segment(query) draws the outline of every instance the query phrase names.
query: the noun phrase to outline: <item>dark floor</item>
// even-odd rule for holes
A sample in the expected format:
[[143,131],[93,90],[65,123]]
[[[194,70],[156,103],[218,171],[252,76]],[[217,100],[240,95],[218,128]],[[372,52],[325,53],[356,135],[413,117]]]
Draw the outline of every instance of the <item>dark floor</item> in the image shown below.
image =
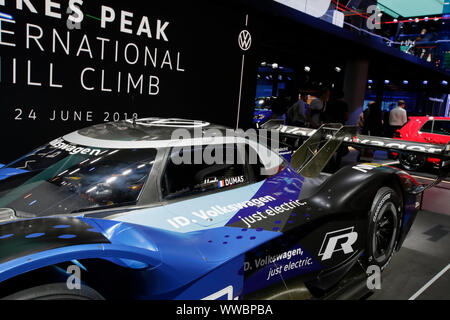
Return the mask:
[[[447,268],[450,263],[450,215],[440,214],[425,211],[421,211],[418,216],[402,248],[393,258],[390,264],[383,273],[381,290],[377,291],[369,299],[379,300],[380,299],[408,299],[412,297],[439,273]],[[450,299],[450,271],[447,271],[420,294],[416,299]]]
[[[376,291],[369,299],[373,300],[390,299],[433,299],[446,300],[450,299],[450,178],[425,193],[423,206],[424,210],[419,213],[408,236],[399,252],[393,258],[390,264],[383,273],[381,290]],[[410,172],[418,181],[425,184],[432,182],[437,172],[430,167],[419,172]],[[395,166],[395,160],[387,159],[387,153],[377,152],[373,162],[384,163]],[[351,151],[349,155],[343,160],[343,164],[356,162],[357,151]]]

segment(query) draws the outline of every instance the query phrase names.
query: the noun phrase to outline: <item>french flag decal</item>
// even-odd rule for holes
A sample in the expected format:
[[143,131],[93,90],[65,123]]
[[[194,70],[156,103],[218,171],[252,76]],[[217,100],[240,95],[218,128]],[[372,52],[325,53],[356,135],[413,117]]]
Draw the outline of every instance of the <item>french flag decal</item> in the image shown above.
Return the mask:
[[225,182],[226,181],[222,180],[218,182],[218,187],[221,188],[225,186]]

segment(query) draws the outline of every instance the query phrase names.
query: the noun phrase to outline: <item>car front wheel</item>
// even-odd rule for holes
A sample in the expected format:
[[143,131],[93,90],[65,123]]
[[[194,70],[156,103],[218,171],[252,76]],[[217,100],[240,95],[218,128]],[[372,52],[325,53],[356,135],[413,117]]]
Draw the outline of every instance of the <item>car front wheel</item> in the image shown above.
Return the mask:
[[98,292],[91,288],[83,284],[80,289],[69,289],[65,283],[52,283],[54,284],[49,284],[38,286],[23,290],[3,298],[1,300],[105,300]]

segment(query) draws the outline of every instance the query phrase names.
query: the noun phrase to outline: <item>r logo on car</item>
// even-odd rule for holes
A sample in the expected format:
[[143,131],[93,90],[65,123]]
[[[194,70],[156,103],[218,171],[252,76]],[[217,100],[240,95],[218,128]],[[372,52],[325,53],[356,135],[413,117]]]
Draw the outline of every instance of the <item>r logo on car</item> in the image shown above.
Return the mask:
[[349,228],[343,229],[327,233],[322,244],[319,252],[319,256],[322,256],[322,261],[326,260],[331,259],[335,252],[342,251],[347,254],[354,252],[352,245],[357,241],[358,237],[358,233],[354,231],[354,226]]

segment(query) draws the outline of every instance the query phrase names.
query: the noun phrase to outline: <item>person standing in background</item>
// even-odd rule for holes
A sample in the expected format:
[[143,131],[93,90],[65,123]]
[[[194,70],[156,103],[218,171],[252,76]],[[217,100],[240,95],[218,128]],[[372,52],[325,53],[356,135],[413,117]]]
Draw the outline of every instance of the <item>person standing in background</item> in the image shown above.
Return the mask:
[[303,100],[301,94],[299,94],[298,99],[288,110],[286,116],[286,124],[289,125],[301,127],[305,126],[306,118],[305,116],[306,104]]
[[383,136],[388,138],[392,137],[391,128],[389,122],[390,115],[390,111],[396,106],[396,103],[392,103],[388,108],[390,109],[386,110],[385,110],[382,112],[383,116]]
[[285,114],[287,110],[290,105],[289,103],[290,98],[287,96],[287,92],[283,89],[279,89],[278,93],[278,97],[274,100],[271,107],[272,111],[272,119],[283,119]]
[[373,101],[368,104],[368,108],[364,111],[363,115],[364,119],[364,123],[362,131],[362,134],[366,135],[375,136],[381,136],[383,131],[383,127],[382,114],[380,106],[375,102]]
[[407,112],[405,109],[405,105],[406,105],[405,101],[401,100],[398,101],[398,106],[391,111],[390,114],[389,119],[389,123],[391,130],[391,137],[393,137],[397,131],[397,130],[402,128],[407,122]]
[[[376,102],[373,101],[368,104],[368,108],[361,114],[358,124],[362,129],[360,133],[364,135],[377,136],[381,136],[383,131],[383,124],[381,108]],[[362,148],[357,160],[358,162],[362,160],[365,161],[371,161],[373,158],[373,149]]]
[[[345,125],[349,118],[349,108],[347,104],[344,99],[344,91],[337,91],[331,96],[333,97],[328,105],[326,109],[323,113],[323,119],[324,123],[336,123],[340,124]],[[349,153],[348,147],[341,145],[333,156],[329,164],[329,169],[333,172],[337,171],[340,167],[343,156]]]
[[301,99],[305,104],[306,107],[308,107],[308,99],[309,95],[306,93],[300,93],[301,97]]
[[344,98],[344,91],[337,91],[332,100],[329,104],[324,113],[324,118],[323,116],[324,123],[339,123],[345,125],[349,118],[349,107]]
[[313,100],[310,105],[306,114],[306,118],[312,128],[319,128],[322,123],[322,114],[326,111],[327,105],[330,95],[330,90],[327,88],[322,88],[319,92],[319,97]]

